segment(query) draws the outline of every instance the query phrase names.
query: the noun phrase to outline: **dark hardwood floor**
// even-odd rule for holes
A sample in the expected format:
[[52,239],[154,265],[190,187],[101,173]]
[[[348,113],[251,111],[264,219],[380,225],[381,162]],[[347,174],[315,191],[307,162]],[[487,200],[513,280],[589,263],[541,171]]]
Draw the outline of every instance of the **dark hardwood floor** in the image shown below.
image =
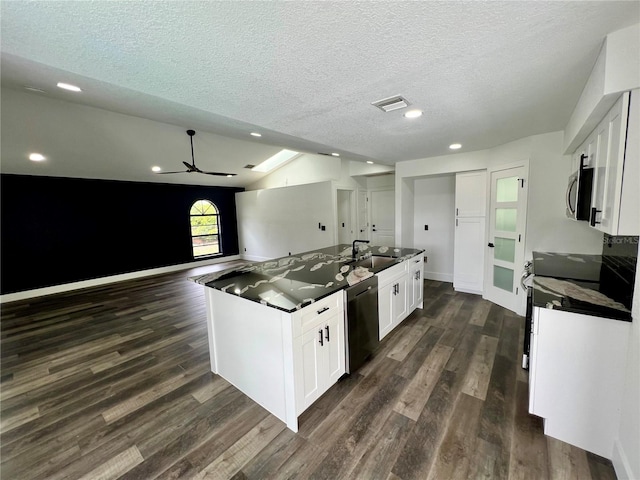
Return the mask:
[[382,342],[374,358],[359,371],[335,385],[301,417],[299,433],[293,434],[286,426],[209,369],[203,287],[185,279],[189,276],[222,267],[214,266],[118,283],[69,293],[4,304],[1,308],[1,398],[0,475],[2,479],[245,479],[558,479],[615,479],[611,462],[543,435],[541,419],[527,415],[528,378],[519,365],[524,319],[473,295],[453,292],[451,284],[425,281],[425,304]]

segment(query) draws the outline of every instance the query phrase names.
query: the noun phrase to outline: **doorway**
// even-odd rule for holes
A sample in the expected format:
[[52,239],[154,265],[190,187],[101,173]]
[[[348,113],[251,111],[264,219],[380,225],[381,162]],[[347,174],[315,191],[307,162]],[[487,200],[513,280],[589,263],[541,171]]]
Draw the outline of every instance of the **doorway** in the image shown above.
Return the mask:
[[524,257],[527,199],[528,184],[526,180],[527,168],[523,165],[490,172],[490,187],[489,230],[487,249],[487,260],[485,272],[485,298],[492,302],[522,315],[524,308],[524,298],[527,292],[522,292],[519,285],[519,275],[524,265]]
[[337,190],[337,212],[338,224],[337,228],[338,236],[338,243],[343,244],[350,244],[354,240],[352,197],[353,190]]
[[370,191],[371,207],[371,240],[373,245],[393,247],[395,244],[395,190],[386,189],[384,190],[374,190]]

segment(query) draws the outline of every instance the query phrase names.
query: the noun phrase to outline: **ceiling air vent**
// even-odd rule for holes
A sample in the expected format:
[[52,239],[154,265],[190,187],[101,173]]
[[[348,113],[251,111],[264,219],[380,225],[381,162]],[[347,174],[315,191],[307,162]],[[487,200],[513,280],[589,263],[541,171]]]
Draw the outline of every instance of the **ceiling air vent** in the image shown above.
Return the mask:
[[243,167],[246,169],[251,169],[255,167],[255,165],[249,164],[248,164]]
[[372,102],[372,105],[379,108],[385,112],[388,112],[400,109],[405,108],[410,104],[406,99],[401,96],[394,96],[374,102]]

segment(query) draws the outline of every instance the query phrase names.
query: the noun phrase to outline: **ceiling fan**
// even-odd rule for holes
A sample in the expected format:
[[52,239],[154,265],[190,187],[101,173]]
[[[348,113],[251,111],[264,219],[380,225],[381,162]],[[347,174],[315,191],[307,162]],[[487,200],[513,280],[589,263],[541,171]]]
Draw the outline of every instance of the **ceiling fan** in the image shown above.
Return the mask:
[[189,173],[198,173],[210,175],[219,176],[231,177],[237,174],[218,172],[213,172],[203,171],[198,168],[195,164],[194,154],[193,147],[193,136],[197,133],[193,130],[187,130],[186,132],[190,137],[192,161],[190,165],[188,162],[183,161],[183,163],[186,167],[188,169],[183,171],[163,172],[155,172],[161,174]]

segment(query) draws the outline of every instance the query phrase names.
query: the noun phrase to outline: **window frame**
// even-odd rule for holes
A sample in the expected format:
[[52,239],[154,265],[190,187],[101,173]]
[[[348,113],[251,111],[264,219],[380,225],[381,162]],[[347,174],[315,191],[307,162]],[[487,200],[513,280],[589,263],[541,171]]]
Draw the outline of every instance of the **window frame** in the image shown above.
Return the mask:
[[[219,209],[215,203],[208,199],[201,198],[194,201],[189,210],[189,223],[191,243],[191,252],[194,260],[198,260],[223,255],[223,251],[221,237],[221,215]],[[194,239],[202,237],[210,237],[213,236],[217,237],[218,253],[211,253],[200,255],[196,255],[194,248]],[[217,233],[208,233],[197,235],[194,234],[194,226],[191,219],[195,218],[204,217],[215,217],[216,219]],[[200,202],[206,202],[215,213],[200,213],[196,214],[192,213]],[[204,211],[205,209],[200,210]]]

